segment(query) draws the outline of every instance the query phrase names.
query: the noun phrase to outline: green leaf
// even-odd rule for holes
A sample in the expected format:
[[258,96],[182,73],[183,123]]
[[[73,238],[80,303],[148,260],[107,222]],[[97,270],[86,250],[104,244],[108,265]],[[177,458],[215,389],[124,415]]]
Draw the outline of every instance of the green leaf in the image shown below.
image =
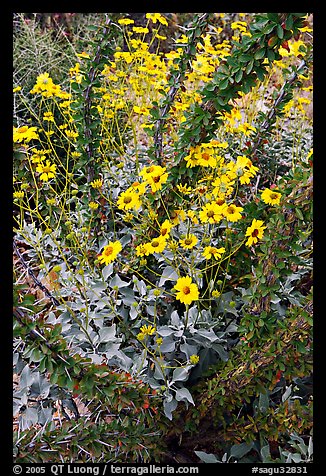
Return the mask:
[[262,59],[265,55],[266,50],[264,49],[266,48],[262,48],[258,50],[257,50],[254,55],[254,58],[258,60],[258,59]]
[[89,31],[96,31],[98,30],[98,26],[94,25],[88,25],[87,28]]
[[249,74],[250,74],[251,70],[252,71],[254,63],[254,59],[251,59],[251,60],[248,64],[246,68],[246,73]]
[[285,22],[285,26],[287,30],[291,30],[293,26],[293,16],[291,15],[289,15],[286,20]]
[[295,212],[297,216],[300,220],[304,220],[303,214],[302,213],[300,209],[299,208],[295,208]]
[[176,390],[176,395],[175,397],[177,401],[187,401],[195,405],[195,404],[191,395],[188,389],[184,388],[181,388]]
[[178,278],[178,274],[175,269],[171,266],[167,266],[167,267],[163,269],[162,273],[158,286],[160,287],[168,280],[177,280]]
[[277,26],[277,32],[278,38],[283,39],[284,35],[284,31],[281,25],[279,23]]
[[247,62],[252,60],[252,55],[248,54],[243,54],[239,57],[239,61],[242,62]]
[[189,368],[187,367],[183,368],[176,368],[173,372],[172,380],[175,381],[184,381],[188,379],[189,372]]
[[202,451],[195,451],[195,453],[198,457],[202,461],[205,463],[219,463],[221,462],[214,454],[210,453],[206,453]]
[[117,273],[111,280],[109,284],[109,285],[112,289],[115,285],[116,286],[119,288],[127,286],[130,284],[130,281],[125,281],[121,280],[121,279]]
[[279,21],[279,17],[278,13],[267,13],[267,18],[272,21],[276,23],[277,22]]
[[227,88],[229,80],[228,82],[228,79],[226,79],[222,81],[219,84],[219,89],[221,89],[222,90]]
[[239,70],[236,74],[235,76],[235,80],[237,83],[241,81],[243,74],[243,70]]
[[265,73],[266,75],[266,70],[263,68],[257,68],[256,70],[257,78],[261,81],[265,80],[264,79]]
[[268,58],[271,62],[274,61],[275,57],[275,54],[273,50],[269,49],[267,51],[267,56]]
[[258,405],[260,412],[264,413],[268,410],[269,406],[269,397],[268,393],[265,393],[261,392],[259,396],[259,401]]
[[247,443],[242,443],[237,445],[233,445],[231,448],[230,452],[230,456],[232,456],[239,459],[241,458],[250,451],[253,447],[253,442],[249,444]]

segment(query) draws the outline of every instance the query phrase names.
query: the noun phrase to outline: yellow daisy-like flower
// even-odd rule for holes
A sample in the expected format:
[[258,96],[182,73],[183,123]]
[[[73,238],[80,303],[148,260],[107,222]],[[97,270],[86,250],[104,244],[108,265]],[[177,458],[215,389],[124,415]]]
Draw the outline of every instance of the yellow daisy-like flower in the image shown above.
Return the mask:
[[156,329],[154,326],[150,325],[143,325],[140,329],[140,331],[147,335],[153,335],[155,333]]
[[40,177],[41,180],[46,182],[47,181],[51,178],[55,177],[56,171],[56,166],[55,164],[51,164],[49,160],[46,160],[46,164],[40,163],[37,166],[35,170],[41,174]]
[[144,181],[147,181],[151,175],[159,175],[164,173],[166,169],[164,167],[156,165],[149,165],[151,166],[147,166],[142,169],[139,174],[142,178],[143,176]]
[[209,167],[215,168],[217,164],[217,160],[215,156],[210,152],[210,153],[207,151],[203,151],[198,157],[198,164],[204,167],[206,167],[211,166]]
[[91,182],[90,183],[91,187],[95,189],[100,189],[103,185],[103,181],[100,179],[96,179]]
[[223,214],[225,218],[229,221],[235,222],[241,219],[242,217],[241,213],[240,213],[243,209],[243,207],[237,207],[237,206],[233,204],[229,204],[231,205],[228,205],[223,208]]
[[280,203],[281,195],[282,197],[281,193],[275,191],[268,188],[267,188],[262,192],[261,197],[261,198],[264,202],[265,203],[271,205],[279,205]]
[[163,237],[167,238],[169,236],[171,228],[173,227],[173,225],[170,221],[166,220],[165,220],[160,227],[160,235]]
[[244,135],[248,136],[254,132],[256,132],[257,131],[255,127],[250,125],[249,123],[245,122],[244,123],[239,125],[237,129],[238,132],[240,132],[244,133]]
[[115,259],[119,253],[122,249],[122,245],[119,241],[115,241],[115,242],[110,241],[104,248],[102,253],[98,256],[98,261],[102,264],[108,265],[110,263],[115,260]]
[[159,13],[146,13],[146,18],[150,20],[155,24],[157,21],[162,24],[166,26],[168,26],[168,23],[166,19]]
[[80,52],[82,53],[77,53],[76,56],[80,58],[83,58],[90,59],[90,55],[84,51]]
[[263,225],[264,221],[260,220],[253,219],[252,222],[251,226],[247,228],[245,236],[249,236],[246,242],[246,245],[251,246],[257,243],[259,239],[263,238],[264,230],[267,227]]
[[17,199],[22,199],[24,196],[24,191],[17,191],[13,193],[13,197]]
[[213,290],[212,292],[212,296],[215,298],[218,298],[221,294],[221,292],[217,290]]
[[207,203],[199,213],[199,217],[200,219],[203,223],[207,223],[207,222],[211,224],[217,223],[221,221],[223,216],[222,213],[224,208],[218,205],[214,202],[209,202],[211,203]]
[[180,245],[184,248],[187,249],[191,249],[197,244],[198,240],[198,239],[195,235],[191,234],[190,234],[184,239],[179,240]]
[[147,116],[149,115],[149,108],[145,107],[146,106],[141,106],[141,107],[136,105],[134,106],[133,107],[133,111],[138,114],[141,114]]
[[148,244],[147,242],[144,246],[146,247],[146,255],[155,253],[159,253],[163,251],[165,249],[166,245],[166,241],[165,237],[161,236],[157,236],[159,237],[153,238]]
[[233,190],[235,182],[227,175],[223,174],[218,177],[212,182],[212,186],[214,187],[213,192],[214,195],[222,195],[222,196],[231,194]]
[[198,224],[199,222],[199,221],[194,211],[192,210],[188,210],[187,215],[194,224]]
[[168,176],[167,172],[162,174],[152,175],[151,174],[148,178],[148,182],[152,190],[152,192],[155,192],[161,189],[163,184],[166,183]]
[[19,142],[17,143],[24,142],[28,142],[33,139],[38,139],[39,137],[37,133],[36,134],[37,128],[35,127],[22,126],[17,128],[15,126],[13,129],[13,142]]
[[45,112],[43,116],[43,120],[45,121],[54,122],[54,117],[52,112]]
[[217,260],[225,253],[225,249],[224,247],[218,248],[210,246],[206,246],[204,250],[203,255],[206,259],[209,259],[213,257]]
[[179,184],[178,186],[177,184],[177,188],[179,191],[180,192],[186,195],[189,195],[187,194],[191,193],[191,189],[192,191],[191,187],[188,187],[187,184],[181,185],[183,184]]
[[140,33],[139,34],[145,33],[145,34],[149,32],[149,29],[146,27],[139,27],[135,26],[131,29],[136,33]]
[[171,221],[173,225],[177,225],[181,222],[179,221],[184,221],[186,218],[186,213],[181,209],[174,209],[170,214],[170,221]]
[[137,338],[139,340],[144,340],[146,336],[149,336],[154,334],[156,330],[156,328],[151,325],[143,325],[140,329],[140,331],[142,332],[138,333]]
[[65,132],[67,137],[71,139],[73,139],[77,138],[79,134],[77,134],[79,133],[72,130],[66,130]]
[[185,304],[188,305],[195,301],[199,299],[199,293],[198,288],[196,284],[192,282],[192,278],[189,276],[184,277],[180,277],[177,281],[176,285],[174,287],[175,290],[178,291],[176,295],[176,299]]
[[121,18],[123,19],[119,19],[118,22],[121,25],[125,25],[134,24],[134,20],[127,18]]
[[191,364],[196,365],[199,361],[200,359],[198,355],[194,354],[190,356],[189,360]]
[[141,183],[137,181],[137,182],[132,183],[131,188],[135,190],[139,195],[143,195],[145,193],[146,189],[146,183]]
[[141,256],[141,257],[149,254],[147,248],[145,244],[141,244],[136,247],[136,256]]
[[122,192],[119,196],[117,203],[119,209],[125,210],[136,209],[136,210],[140,208],[141,204],[140,197],[139,199],[139,194],[131,188],[129,188],[124,192]]
[[91,201],[89,204],[89,206],[92,210],[96,210],[99,206],[99,204],[95,202]]

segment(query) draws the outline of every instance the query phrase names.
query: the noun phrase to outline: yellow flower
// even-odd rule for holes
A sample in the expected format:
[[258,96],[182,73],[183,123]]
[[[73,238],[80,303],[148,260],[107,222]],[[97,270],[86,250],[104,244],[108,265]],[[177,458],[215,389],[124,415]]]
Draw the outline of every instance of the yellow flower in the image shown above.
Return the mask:
[[235,222],[241,219],[242,217],[241,213],[240,213],[243,209],[243,207],[237,207],[236,205],[232,204],[229,205],[224,207],[223,210],[223,214],[225,218],[229,221]]
[[218,298],[221,294],[221,292],[217,290],[213,290],[212,292],[212,296],[215,298]]
[[143,325],[140,329],[140,331],[142,332],[138,333],[137,338],[139,340],[144,340],[145,337],[148,336],[155,334],[156,328],[151,325]]
[[55,177],[56,171],[56,165],[54,164],[51,165],[49,160],[46,160],[46,165],[39,163],[36,168],[36,171],[40,173],[40,179],[46,182],[47,181],[51,178]]
[[23,142],[28,142],[32,139],[38,139],[39,137],[37,133],[36,132],[37,128],[35,127],[22,126],[17,128],[15,126],[13,129],[13,141],[18,143]]
[[255,127],[250,125],[249,123],[245,122],[242,124],[240,124],[237,130],[238,132],[242,132],[247,136],[248,136],[254,132],[256,132],[256,128]]
[[219,206],[214,202],[209,202],[211,203],[207,203],[199,213],[199,217],[202,222],[205,223],[209,222],[208,223],[212,224],[220,222],[222,219],[223,206]]
[[118,208],[123,210],[136,209],[136,210],[140,208],[141,204],[141,202],[139,198],[139,194],[130,187],[124,192],[120,194],[117,202]]
[[174,287],[175,290],[178,291],[176,295],[176,299],[185,304],[188,305],[195,301],[199,299],[199,293],[198,288],[196,284],[192,282],[192,278],[189,276],[184,277],[180,277],[177,281],[176,285]]
[[118,22],[121,25],[125,25],[134,24],[134,20],[127,18],[121,18],[123,19],[119,19]]
[[170,221],[166,220],[165,220],[160,227],[160,235],[166,238],[169,236],[171,228],[173,227],[173,225]]
[[184,221],[186,218],[186,213],[181,209],[174,209],[170,214],[170,221],[171,221],[173,225],[177,225],[181,222],[179,221]]
[[79,133],[71,130],[66,130],[65,132],[67,137],[73,139],[77,137],[78,137],[79,134],[77,134]]
[[166,167],[164,167],[152,165],[153,166],[145,167],[140,173],[140,174],[143,178],[145,182],[149,184],[152,190],[152,192],[155,192],[161,189],[163,184],[167,182],[168,174],[164,172],[166,171]]
[[151,165],[146,167],[145,167],[141,170],[139,174],[144,180],[145,181],[147,181],[152,174],[156,175],[163,174],[165,170],[163,167],[155,165]]
[[138,27],[136,26],[131,29],[136,33],[145,33],[145,34],[149,32],[149,29],[145,27]]
[[83,58],[89,59],[90,57],[90,55],[84,51],[80,53],[75,54],[78,56],[76,57]]
[[207,152],[209,151],[205,150],[203,152],[198,155],[198,164],[204,167],[208,167],[209,166],[213,168],[215,168],[217,164],[217,160],[212,153],[213,152]]
[[136,254],[137,256],[141,256],[141,257],[149,254],[147,248],[145,244],[141,244],[136,247]]
[[191,364],[196,365],[199,361],[200,359],[198,355],[194,354],[190,356],[189,360]]
[[246,242],[246,245],[251,246],[257,243],[258,239],[262,238],[264,233],[264,229],[266,229],[266,226],[263,226],[264,221],[260,220],[253,219],[252,222],[251,226],[247,228],[245,236],[249,236]]
[[22,199],[24,196],[24,191],[17,191],[13,193],[13,197],[18,199]]
[[186,195],[187,195],[192,192],[190,191],[192,190],[191,187],[188,187],[187,184],[181,185],[183,184],[179,184],[178,186],[177,184],[177,189],[182,193]]
[[179,240],[180,245],[184,248],[187,249],[191,249],[197,244],[198,240],[198,239],[195,235],[191,234],[190,234],[184,239]]
[[149,243],[147,243],[144,245],[146,249],[146,255],[155,253],[159,253],[163,251],[166,246],[166,239],[162,236],[161,235],[157,237],[152,239]]
[[149,108],[148,108],[144,106],[141,107],[137,106],[133,106],[133,109],[135,113],[145,115],[145,116],[149,115]]
[[155,24],[158,20],[161,24],[168,26],[168,23],[166,19],[159,13],[146,13],[146,18],[150,20]]
[[280,203],[281,195],[282,197],[281,193],[275,191],[268,188],[265,188],[261,195],[261,199],[265,202],[264,203],[271,205],[279,205]]
[[194,224],[198,224],[199,222],[199,221],[194,211],[192,210],[188,210],[187,215]]
[[217,260],[225,253],[225,249],[224,247],[218,248],[210,246],[206,246],[204,250],[203,255],[206,259],[211,259],[209,258],[213,257]]
[[22,89],[21,86],[16,86],[18,87],[13,88],[13,93],[20,91]]
[[102,187],[103,183],[104,182],[100,179],[95,179],[94,181],[90,182],[91,187],[95,189],[100,189]]
[[110,241],[104,248],[102,253],[98,256],[98,261],[103,264],[107,265],[113,261],[117,257],[118,253],[122,250],[122,246],[120,242],[119,241],[115,241],[115,242]]
[[43,116],[43,120],[45,121],[54,122],[54,117],[52,112],[45,112]]
[[99,204],[95,202],[91,201],[89,204],[89,206],[92,210],[96,210],[99,206]]

